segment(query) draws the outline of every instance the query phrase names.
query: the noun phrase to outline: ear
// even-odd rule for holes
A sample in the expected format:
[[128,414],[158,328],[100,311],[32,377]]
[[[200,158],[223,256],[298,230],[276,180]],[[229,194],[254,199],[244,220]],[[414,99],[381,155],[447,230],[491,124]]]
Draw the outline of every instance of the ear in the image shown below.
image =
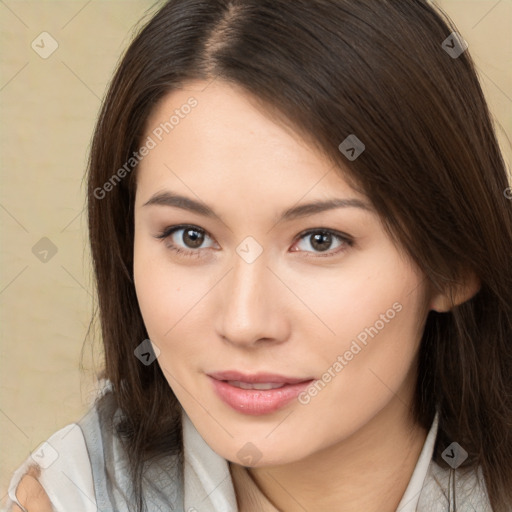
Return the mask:
[[453,285],[445,292],[437,292],[432,298],[430,304],[430,309],[440,313],[448,312],[455,307],[469,300],[477,294],[481,287],[481,282],[474,272],[471,271],[465,275],[464,280]]

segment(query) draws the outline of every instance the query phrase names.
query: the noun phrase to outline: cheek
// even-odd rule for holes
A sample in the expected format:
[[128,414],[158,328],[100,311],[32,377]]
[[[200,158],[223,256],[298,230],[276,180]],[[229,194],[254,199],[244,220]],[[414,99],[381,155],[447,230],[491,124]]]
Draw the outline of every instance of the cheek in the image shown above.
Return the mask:
[[320,378],[318,400],[314,406],[321,410],[332,411],[333,415],[349,411],[352,416],[363,422],[385,406],[392,398],[397,397],[404,403],[408,403],[411,398],[410,393],[414,388],[413,380],[409,380],[414,372],[414,367],[426,315],[422,308],[421,296],[411,293],[401,293],[397,289],[395,293],[385,295],[384,300],[362,304],[358,312],[348,317],[346,323],[338,322],[337,327],[340,334],[336,343],[323,351],[324,355],[324,372]]
[[300,324],[305,331],[316,332],[316,338],[323,338],[323,342],[316,345],[315,350],[319,350],[326,354],[338,353],[349,349],[353,340],[360,340],[362,344],[374,337],[381,339],[387,337],[389,341],[388,345],[395,343],[408,343],[418,332],[418,323],[424,315],[422,277],[421,273],[407,263],[403,262],[395,251],[390,249],[375,254],[363,255],[348,262],[346,266],[341,265],[338,275],[330,269],[317,271],[313,276],[299,273],[288,276],[294,284],[294,292],[303,299],[312,314],[308,314]]
[[167,261],[155,249],[155,241],[145,242],[136,236],[134,247],[134,282],[139,305],[149,337],[156,342],[163,339],[165,335],[172,327],[176,321],[175,317],[179,312],[183,294],[183,290],[187,290],[180,278],[180,273],[171,272],[171,268]]
[[[161,351],[161,357],[162,361],[166,360],[171,352],[176,357],[186,357],[193,353],[195,341],[202,337],[194,335],[193,329],[197,329],[197,322],[190,322],[191,318],[201,313],[206,301],[202,300],[212,286],[211,277],[205,269],[175,265],[165,253],[165,249],[151,244],[139,244],[136,237],[134,248],[134,282],[139,306],[149,338],[156,344]],[[185,335],[188,343],[179,343]]]
[[[358,265],[343,273],[343,279],[333,279],[328,275],[315,281],[315,288],[310,288],[306,296],[311,310],[316,313],[324,325],[318,321],[302,325],[312,339],[318,331],[323,333],[312,351],[312,360],[316,359],[321,381],[318,386],[319,403],[333,410],[346,406],[357,408],[363,404],[378,403],[389,399],[391,393],[396,393],[414,364],[428,310],[421,273],[400,259],[397,253],[390,251],[371,261],[358,260]],[[300,285],[306,290],[307,278]],[[324,387],[328,387],[330,391],[323,392]]]

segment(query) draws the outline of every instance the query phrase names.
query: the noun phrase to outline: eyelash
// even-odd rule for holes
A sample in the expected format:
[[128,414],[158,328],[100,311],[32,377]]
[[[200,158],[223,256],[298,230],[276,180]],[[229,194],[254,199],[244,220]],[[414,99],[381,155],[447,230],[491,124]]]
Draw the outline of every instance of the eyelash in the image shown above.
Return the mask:
[[[347,247],[352,247],[354,244],[354,240],[346,234],[329,229],[318,228],[314,228],[301,233],[297,237],[297,241],[313,234],[329,234],[345,244],[334,252],[316,253],[315,257],[334,257],[346,251]],[[166,240],[177,231],[191,229],[204,234],[211,238],[207,231],[194,225],[179,225],[175,226],[169,226],[164,231],[154,237],[162,241]],[[201,257],[201,249],[194,250],[190,249],[189,250],[178,247],[172,243],[167,243],[166,247],[176,253],[188,257]],[[292,251],[295,252],[305,252],[310,255],[312,251]],[[308,257],[312,256],[304,256]]]

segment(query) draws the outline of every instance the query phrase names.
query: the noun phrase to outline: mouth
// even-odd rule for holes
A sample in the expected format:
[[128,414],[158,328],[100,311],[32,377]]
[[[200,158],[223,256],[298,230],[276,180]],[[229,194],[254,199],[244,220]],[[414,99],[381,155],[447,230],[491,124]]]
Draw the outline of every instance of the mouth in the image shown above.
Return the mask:
[[296,398],[315,379],[311,377],[303,378],[289,377],[271,373],[244,374],[234,371],[226,371],[207,374],[218,397],[227,405],[236,411],[244,414],[253,415],[269,414],[282,408]]
[[263,390],[278,389],[288,385],[284,383],[278,384],[280,383],[248,383],[248,382],[229,380],[231,381],[222,381],[228,383],[229,385],[243,389],[250,389]]

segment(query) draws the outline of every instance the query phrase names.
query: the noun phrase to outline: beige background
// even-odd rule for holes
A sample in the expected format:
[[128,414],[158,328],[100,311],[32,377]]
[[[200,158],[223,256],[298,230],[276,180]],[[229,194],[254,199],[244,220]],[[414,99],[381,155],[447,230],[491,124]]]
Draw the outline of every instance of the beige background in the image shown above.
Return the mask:
[[[93,307],[93,295],[85,221],[83,176],[89,142],[103,93],[119,56],[130,40],[133,26],[154,2],[148,1],[31,1],[0,0],[0,41],[2,53],[0,72],[1,157],[2,185],[0,196],[1,247],[0,304],[2,315],[0,406],[0,501],[4,501],[11,473],[27,455],[59,428],[80,418],[86,410],[94,389],[93,364],[101,361],[101,349],[97,343],[93,352],[89,342],[85,348],[85,372],[79,370],[79,358]],[[455,21],[476,62],[490,106],[500,126],[498,133],[509,169],[512,153],[508,141],[512,128],[512,0],[452,1],[438,2]],[[58,49],[46,59],[41,58],[30,46],[44,30],[58,42]],[[32,249],[45,236],[57,249],[56,254],[48,253],[46,263],[37,258]]]

